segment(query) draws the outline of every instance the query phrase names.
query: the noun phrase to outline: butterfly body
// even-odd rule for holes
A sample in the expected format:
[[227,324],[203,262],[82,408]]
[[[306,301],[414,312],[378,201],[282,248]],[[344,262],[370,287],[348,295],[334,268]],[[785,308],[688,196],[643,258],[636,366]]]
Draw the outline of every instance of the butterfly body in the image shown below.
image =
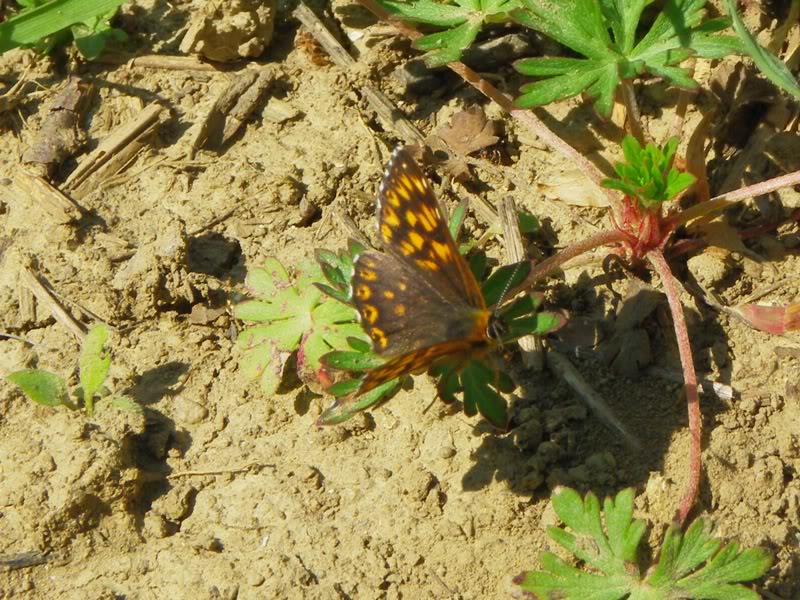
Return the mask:
[[387,359],[385,364],[368,371],[355,394],[359,395],[399,376],[423,371],[436,363],[450,361],[460,362],[490,349],[494,344],[494,315],[486,306],[479,285],[453,240],[430,184],[421,169],[407,151],[400,148],[394,152],[385,172],[378,196],[378,232],[385,252],[363,252],[355,260],[351,294],[363,327],[370,338],[375,352]]

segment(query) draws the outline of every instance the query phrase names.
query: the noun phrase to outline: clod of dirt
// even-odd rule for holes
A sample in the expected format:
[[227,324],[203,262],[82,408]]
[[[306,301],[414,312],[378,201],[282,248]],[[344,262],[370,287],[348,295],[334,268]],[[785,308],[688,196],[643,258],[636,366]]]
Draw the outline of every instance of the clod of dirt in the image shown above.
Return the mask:
[[254,58],[260,56],[272,41],[276,9],[275,0],[226,0],[211,2],[197,0],[193,3],[197,8],[187,32],[180,46],[182,52],[198,54],[208,59],[221,62],[235,61],[244,58]]

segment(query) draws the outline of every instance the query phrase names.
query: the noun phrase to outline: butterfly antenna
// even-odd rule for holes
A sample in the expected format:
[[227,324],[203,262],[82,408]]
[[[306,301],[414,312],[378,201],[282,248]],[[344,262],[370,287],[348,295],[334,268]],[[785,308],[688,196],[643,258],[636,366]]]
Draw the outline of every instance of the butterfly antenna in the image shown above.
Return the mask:
[[511,287],[512,283],[520,269],[524,263],[524,261],[520,261],[515,267],[496,303],[494,311],[494,316],[496,317],[503,302]]

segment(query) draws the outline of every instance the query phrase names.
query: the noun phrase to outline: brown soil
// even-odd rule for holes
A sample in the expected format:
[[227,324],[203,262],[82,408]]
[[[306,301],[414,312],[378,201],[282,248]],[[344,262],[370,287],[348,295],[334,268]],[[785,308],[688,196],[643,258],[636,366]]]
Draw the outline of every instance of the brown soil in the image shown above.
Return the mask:
[[[431,381],[421,376],[386,405],[338,427],[318,428],[314,422],[330,401],[299,388],[268,398],[238,373],[234,338],[241,325],[227,313],[206,324],[189,318],[193,306],[223,307],[240,299],[247,270],[272,255],[291,267],[317,247],[340,249],[348,236],[334,212],[349,214],[364,232],[374,230],[373,198],[387,155],[400,139],[375,117],[357,91],[369,77],[426,133],[466,106],[482,103],[490,117],[502,117],[496,108],[443,72],[438,93],[423,97],[405,91],[391,71],[414,54],[407,43],[365,32],[358,78],[325,64],[307,41],[297,46],[298,24],[281,13],[265,57],[277,77],[264,102],[278,113],[265,112],[262,104],[228,145],[187,158],[187,133],[234,78],[233,73],[82,64],[75,72],[97,88],[83,125],[88,145],[53,177],[57,185],[103,137],[153,102],[170,110],[152,145],[116,176],[77,200],[86,212],[77,223],[61,224],[18,192],[11,182],[48,111],[47,96],[32,98],[0,116],[0,222],[8,245],[0,270],[0,329],[29,341],[0,338],[0,374],[38,366],[75,379],[79,342],[41,305],[28,317],[18,268],[25,260],[55,291],[114,325],[112,383],[145,406],[145,419],[111,410],[94,417],[34,405],[3,379],[0,389],[0,555],[46,554],[45,564],[0,572],[0,598],[508,598],[511,576],[537,565],[537,554],[550,546],[544,528],[557,520],[548,505],[549,487],[562,483],[605,495],[634,485],[639,515],[654,524],[651,536],[660,536],[676,509],[687,472],[688,430],[682,385],[642,375],[633,379],[614,374],[587,345],[571,352],[574,363],[643,446],[632,451],[601,424],[554,375],[515,372],[526,387],[514,410],[525,424],[506,436],[437,402]],[[705,378],[732,386],[739,394],[733,401],[703,395],[705,470],[697,513],[711,516],[721,534],[770,548],[776,563],[760,588],[784,598],[800,598],[797,546],[800,525],[798,339],[769,336],[717,312],[687,294],[684,298],[699,371]],[[556,246],[563,246],[608,224],[604,210],[550,200],[558,174],[572,167],[508,118],[501,143],[513,166],[476,170],[483,196],[495,205],[510,190],[503,173],[528,186],[513,192],[518,204],[544,220]],[[798,229],[783,225],[777,232],[747,242],[754,256],[710,249],[688,265],[694,276],[732,306],[753,292],[782,281],[760,302],[800,302]],[[628,289],[626,279],[607,277],[597,261],[549,282],[549,302],[570,311],[575,321],[610,338],[615,310]],[[541,111],[549,126],[602,167],[613,161],[621,133],[613,124],[598,126],[589,105],[571,100]],[[190,10],[157,0],[123,10],[132,51],[176,53]],[[23,71],[47,88],[64,82],[64,65],[20,49],[0,57],[3,85],[12,84]],[[642,323],[657,365],[674,371],[680,367],[664,298]],[[648,129],[658,140],[666,137],[676,92],[654,85],[642,91]],[[717,139],[711,185],[721,181],[760,123],[754,115],[733,140]],[[784,172],[777,161],[760,160],[745,174],[747,184]],[[355,28],[370,22],[354,5],[338,4],[334,13]],[[798,146],[796,132],[772,143],[776,154]],[[702,63],[697,75],[711,80],[723,65]],[[482,235],[488,224],[470,216],[467,235]],[[691,107],[686,130],[691,132],[702,116]],[[780,198],[798,205],[798,194],[788,189]],[[688,279],[685,259],[674,263],[683,280]],[[488,253],[499,258],[503,248],[494,240]],[[88,325],[92,320],[73,307],[74,316]],[[320,211],[308,220],[309,203]]]

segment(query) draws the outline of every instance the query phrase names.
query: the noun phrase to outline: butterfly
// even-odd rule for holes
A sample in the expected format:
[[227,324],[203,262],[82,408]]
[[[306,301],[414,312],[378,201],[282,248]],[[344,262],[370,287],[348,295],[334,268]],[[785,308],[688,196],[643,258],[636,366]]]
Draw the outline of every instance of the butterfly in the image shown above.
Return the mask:
[[400,147],[393,152],[379,188],[377,204],[379,238],[385,252],[367,251],[356,256],[351,284],[351,296],[375,352],[386,359],[385,363],[367,372],[353,396],[358,396],[400,376],[424,371],[435,364],[452,360],[461,361],[489,350],[499,337],[496,319],[486,305],[478,282],[456,246],[431,186],[420,167],[406,149]]

